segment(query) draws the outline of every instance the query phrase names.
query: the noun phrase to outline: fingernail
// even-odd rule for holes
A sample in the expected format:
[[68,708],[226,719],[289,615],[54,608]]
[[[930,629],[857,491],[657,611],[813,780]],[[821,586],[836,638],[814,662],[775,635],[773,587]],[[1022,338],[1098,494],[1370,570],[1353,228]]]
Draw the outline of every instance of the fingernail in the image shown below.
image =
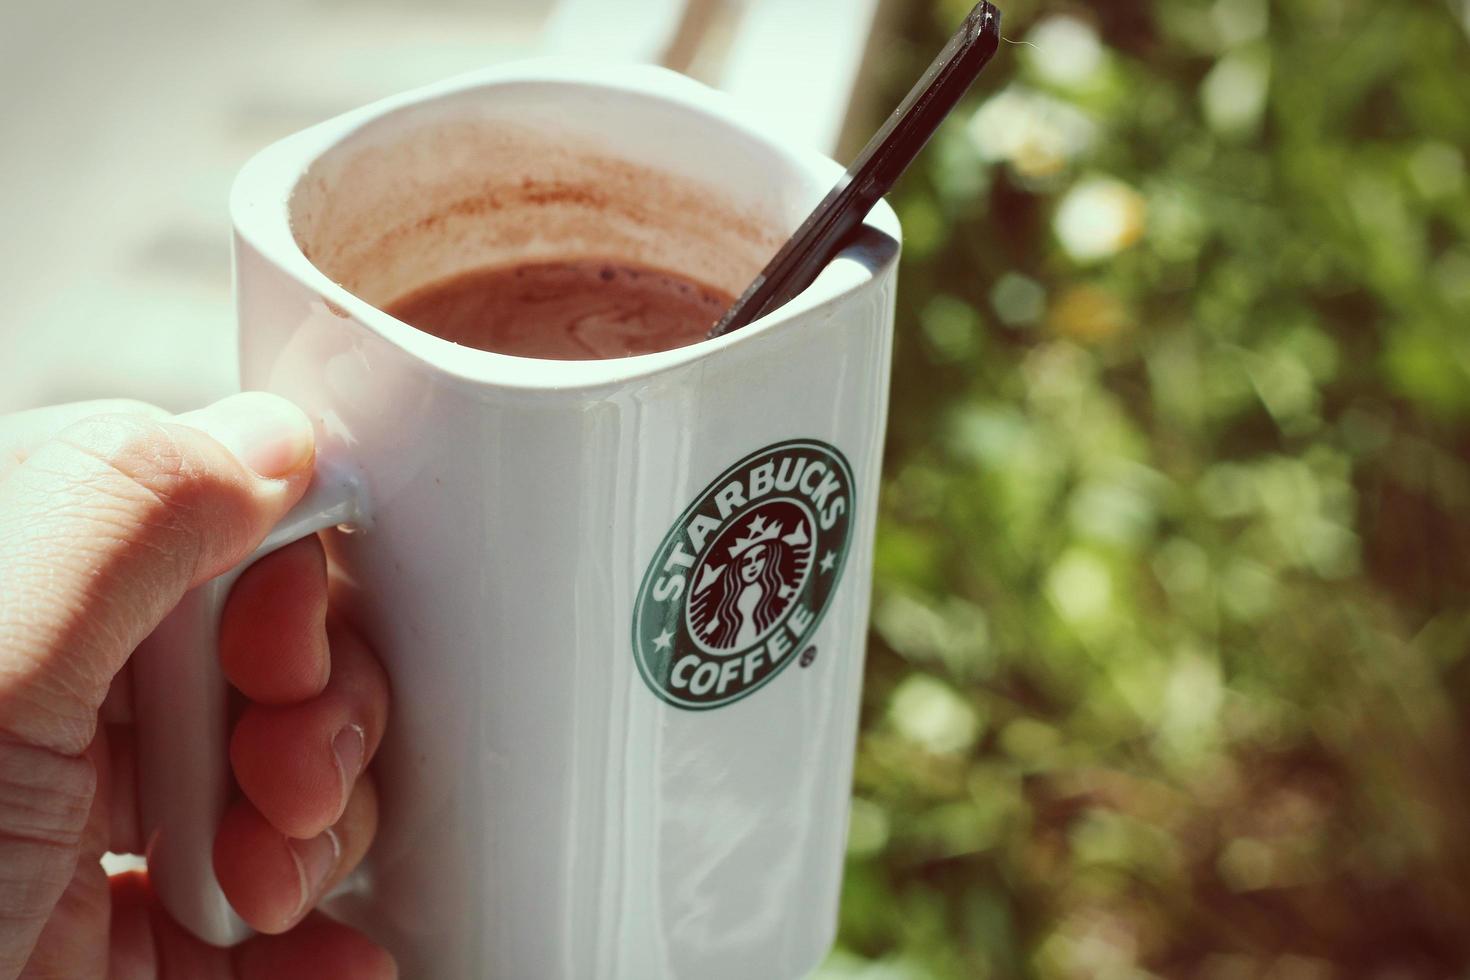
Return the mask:
[[228,397],[208,407],[178,416],[175,420],[205,432],[226,447],[244,464],[264,478],[277,479],[293,474],[311,460],[314,446],[314,435],[311,422],[301,410],[283,398],[262,392],[247,392]]
[[299,918],[319,897],[327,881],[338,865],[341,854],[340,841],[334,829],[329,828],[316,837],[304,840],[288,839],[287,843],[297,869],[300,894],[298,904],[292,918]]
[[340,729],[333,739],[332,748],[338,769],[342,792],[342,807],[345,808],[353,783],[362,770],[366,750],[364,729],[358,724],[350,724]]

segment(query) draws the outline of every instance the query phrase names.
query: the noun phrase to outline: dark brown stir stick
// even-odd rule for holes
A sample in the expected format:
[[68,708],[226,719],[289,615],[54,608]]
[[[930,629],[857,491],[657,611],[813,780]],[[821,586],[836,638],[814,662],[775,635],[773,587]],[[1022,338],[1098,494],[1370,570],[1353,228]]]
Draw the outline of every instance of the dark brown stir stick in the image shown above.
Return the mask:
[[999,45],[1001,12],[987,1],[975,7],[929,68],[828,194],[709,333],[711,339],[740,328],[790,301],[815,280],[822,269],[838,254],[872,208],[902,174],[995,53]]

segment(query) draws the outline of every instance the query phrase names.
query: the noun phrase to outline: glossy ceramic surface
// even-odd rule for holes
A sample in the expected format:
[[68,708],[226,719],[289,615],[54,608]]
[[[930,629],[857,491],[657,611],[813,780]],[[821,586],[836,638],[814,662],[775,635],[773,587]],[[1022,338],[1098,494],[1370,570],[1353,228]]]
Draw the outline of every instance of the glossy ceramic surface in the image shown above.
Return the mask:
[[[327,277],[304,256],[291,229],[292,194],[321,156],[369,131],[385,139],[423,114],[492,111],[579,134],[613,156],[663,168],[674,178],[720,182],[735,205],[789,230],[841,171],[829,160],[771,144],[720,95],[666,71],[534,63],[463,77],[327,123],[267,150],[243,171],[233,199],[243,387],[273,390],[299,403],[319,424],[320,466],[342,478],[298,515],[297,532],[340,520],[349,497],[358,527],[328,543],[362,598],[355,614],[388,667],[394,695],[392,722],[375,765],[382,794],[381,834],[368,863],[330,907],[390,946],[408,978],[796,978],[824,957],[835,927],[866,629],[874,519],[887,399],[898,226],[882,205],[864,236],[791,306],[733,336],[662,354],[598,362],[530,361],[461,348],[408,329]],[[660,699],[640,675],[629,640],[639,583],[669,529],[712,479],[749,453],[785,440],[816,440],[838,448],[853,469],[853,523],[845,570],[804,657],[745,698],[712,710],[689,711]],[[223,708],[201,717],[188,703],[224,703],[204,670],[186,671],[182,649],[198,621],[156,651],[148,685],[156,702],[192,712],[169,736],[196,786],[224,740]],[[221,940],[238,935],[219,901],[196,835],[160,832],[154,845],[171,909],[200,934]],[[154,828],[207,821],[210,794],[155,775],[147,819]]]

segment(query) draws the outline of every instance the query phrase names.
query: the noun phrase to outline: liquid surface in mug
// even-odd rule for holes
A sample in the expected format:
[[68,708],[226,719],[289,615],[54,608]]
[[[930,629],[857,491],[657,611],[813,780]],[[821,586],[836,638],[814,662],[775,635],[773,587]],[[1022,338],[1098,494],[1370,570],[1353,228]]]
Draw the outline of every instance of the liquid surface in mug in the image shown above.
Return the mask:
[[700,341],[734,301],[730,294],[669,271],[613,261],[578,260],[539,262],[473,270],[421,288],[385,305],[386,312],[414,327],[454,343],[514,356],[561,360],[584,360],[622,357],[674,349]]

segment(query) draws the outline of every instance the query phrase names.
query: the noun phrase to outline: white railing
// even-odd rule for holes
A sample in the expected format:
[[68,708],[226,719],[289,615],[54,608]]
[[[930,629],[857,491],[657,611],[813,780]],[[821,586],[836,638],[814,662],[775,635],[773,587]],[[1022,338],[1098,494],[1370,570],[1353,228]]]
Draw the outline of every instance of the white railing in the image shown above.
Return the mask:
[[774,135],[831,152],[840,136],[874,20],[879,0],[558,0],[547,20],[544,43],[549,52],[594,55],[622,60],[704,68],[694,73],[747,103],[767,120]]

